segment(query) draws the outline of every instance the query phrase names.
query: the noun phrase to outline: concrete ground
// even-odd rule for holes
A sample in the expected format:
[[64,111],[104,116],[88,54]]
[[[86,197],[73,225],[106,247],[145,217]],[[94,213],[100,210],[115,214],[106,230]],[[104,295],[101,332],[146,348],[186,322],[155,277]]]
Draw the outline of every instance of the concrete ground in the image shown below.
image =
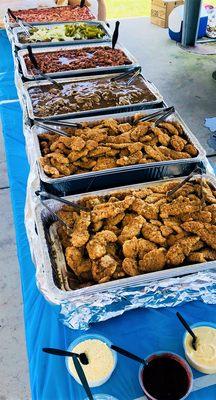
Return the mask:
[[[148,18],[138,18],[129,20],[122,20],[120,28],[120,40],[141,63],[144,75],[156,85],[169,105],[174,105],[189,126],[205,148],[208,154],[215,153],[207,144],[209,132],[203,125],[205,117],[216,116],[216,82],[211,77],[212,73],[216,68],[216,56],[202,56],[190,54],[182,50],[168,39],[167,31],[150,24]],[[1,295],[1,311],[0,336],[1,350],[0,363],[2,368],[0,374],[1,389],[0,400],[27,400],[31,398],[29,390],[25,343],[23,327],[22,304],[20,289],[19,268],[16,256],[15,240],[12,220],[11,209],[8,209],[10,202],[9,185],[6,172],[3,145],[1,140],[0,145],[0,166],[1,170],[0,185],[0,204],[1,214],[0,247],[1,267],[2,271],[0,287]],[[216,161],[216,157],[212,157],[210,161]]]

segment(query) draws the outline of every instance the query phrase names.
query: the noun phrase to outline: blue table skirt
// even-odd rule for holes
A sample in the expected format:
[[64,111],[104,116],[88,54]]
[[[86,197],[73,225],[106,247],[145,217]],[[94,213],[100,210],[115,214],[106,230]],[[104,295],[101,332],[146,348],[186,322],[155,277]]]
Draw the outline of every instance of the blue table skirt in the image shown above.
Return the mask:
[[[29,169],[25,151],[25,143],[22,131],[22,113],[18,102],[6,103],[0,104],[0,113],[2,121],[13,211],[23,296],[26,340],[29,361],[31,390],[33,400],[80,400],[85,398],[84,391],[67,372],[64,358],[45,354],[41,352],[42,347],[48,347],[67,348],[72,340],[85,332],[68,330],[58,319],[58,308],[49,304],[38,291],[35,280],[35,268],[31,259],[24,223],[24,211],[26,192],[26,186]],[[166,350],[175,352],[183,356],[182,340],[183,330],[174,314],[179,310],[191,323],[203,320],[216,322],[215,306],[196,301],[175,308],[157,309],[145,309],[128,312],[122,316],[103,323],[96,324],[90,329],[89,333],[99,333],[109,338],[112,342],[138,354],[144,356],[156,351]],[[112,377],[104,386],[94,389],[94,393],[110,393],[119,400],[132,400],[142,395],[137,378],[139,365],[135,362],[118,356],[117,368]],[[1,56],[0,61],[0,71],[6,71],[1,88],[3,99],[11,99],[16,98],[15,86],[11,84],[13,65],[10,57],[5,65],[5,61]],[[216,398],[216,386],[193,393],[189,396],[189,400],[212,400]],[[9,54],[10,47],[1,31],[0,49],[3,45],[5,54]],[[195,377],[202,375],[194,371]]]

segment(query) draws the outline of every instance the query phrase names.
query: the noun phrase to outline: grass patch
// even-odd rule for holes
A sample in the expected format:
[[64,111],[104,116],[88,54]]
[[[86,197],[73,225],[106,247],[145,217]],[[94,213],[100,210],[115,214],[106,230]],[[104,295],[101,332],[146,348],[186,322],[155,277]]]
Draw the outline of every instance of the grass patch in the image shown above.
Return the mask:
[[[131,0],[106,0],[107,5],[108,19],[123,18],[131,17],[144,16],[150,16],[151,4],[151,0],[135,0],[137,1]],[[210,4],[214,5],[216,8],[216,0],[209,0],[209,5]],[[205,3],[208,3],[208,1],[205,1]]]

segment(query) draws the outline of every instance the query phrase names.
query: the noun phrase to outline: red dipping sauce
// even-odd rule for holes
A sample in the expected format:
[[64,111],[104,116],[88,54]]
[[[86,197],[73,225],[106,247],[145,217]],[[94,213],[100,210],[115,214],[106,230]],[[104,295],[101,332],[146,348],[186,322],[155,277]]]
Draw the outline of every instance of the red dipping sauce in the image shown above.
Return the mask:
[[148,366],[143,366],[140,370],[140,384],[145,394],[149,400],[183,400],[188,396],[192,388],[193,376],[190,368],[186,361],[174,353],[158,353],[150,356],[147,360]]

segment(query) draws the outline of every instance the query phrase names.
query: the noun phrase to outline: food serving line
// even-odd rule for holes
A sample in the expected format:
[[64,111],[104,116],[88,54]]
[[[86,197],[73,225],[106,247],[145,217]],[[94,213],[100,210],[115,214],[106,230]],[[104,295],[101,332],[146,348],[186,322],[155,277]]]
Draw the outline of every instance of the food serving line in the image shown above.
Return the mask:
[[[67,374],[63,359],[44,355],[41,347],[67,348],[71,341],[85,332],[68,329],[59,322],[58,315],[60,307],[64,324],[73,329],[85,329],[91,324],[90,333],[101,333],[114,343],[142,356],[160,350],[169,350],[183,355],[181,334],[175,314],[177,308],[193,318],[193,322],[210,319],[214,323],[213,302],[215,261],[211,237],[207,242],[210,248],[204,248],[207,259],[199,261],[192,256],[191,261],[181,267],[182,261],[173,261],[172,250],[168,259],[169,269],[164,270],[166,249],[162,245],[173,231],[169,226],[164,226],[160,233],[156,227],[162,225],[162,219],[156,223],[146,222],[138,209],[143,206],[143,215],[150,221],[157,219],[151,201],[148,210],[144,207],[141,195],[138,207],[133,209],[134,223],[141,222],[140,228],[131,236],[127,229],[127,222],[120,228],[124,214],[115,224],[101,230],[101,209],[105,207],[114,210],[113,204],[120,209],[119,213],[109,215],[114,217],[126,210],[143,191],[163,199],[163,188],[156,183],[164,178],[168,189],[172,189],[196,168],[193,186],[199,185],[200,190],[189,188],[199,205],[203,201],[211,206],[215,188],[215,179],[201,146],[177,113],[169,109],[169,115],[157,125],[157,118],[161,116],[166,105],[157,89],[140,74],[138,62],[120,45],[116,46],[126,59],[121,65],[109,65],[104,54],[102,62],[96,57],[97,68],[82,67],[77,70],[69,69],[48,73],[55,81],[35,80],[41,77],[41,62],[44,54],[64,51],[64,63],[68,64],[65,52],[76,50],[85,51],[90,40],[94,57],[96,44],[91,41],[100,41],[99,51],[103,46],[108,53],[113,35],[103,23],[92,23],[105,29],[100,39],[91,36],[99,34],[87,29],[88,21],[78,22],[89,35],[84,46],[74,46],[75,40],[66,40],[64,46],[48,47],[54,43],[40,39],[40,27],[28,27],[30,34],[18,35],[20,28],[14,28],[6,15],[6,29],[11,42],[15,68],[15,82],[23,113],[23,130],[30,170],[26,206],[26,225],[32,256],[36,265],[36,284],[51,305],[46,302],[36,289],[33,267],[28,249],[19,257],[22,271],[24,302],[26,306],[26,326],[28,350],[31,358],[30,369],[33,399],[65,398],[84,399],[85,391]],[[101,204],[99,208],[93,202],[90,207],[94,224],[93,243],[88,242],[87,249],[93,260],[99,258],[94,255],[96,235],[108,232],[114,242],[118,231],[123,253],[123,269],[116,266],[120,256],[113,247],[100,261],[90,261],[93,270],[89,270],[89,259],[84,260],[88,268],[78,273],[78,263],[74,268],[73,258],[78,250],[79,258],[83,256],[76,243],[69,259],[68,245],[64,255],[58,223],[62,207],[52,200],[45,200],[47,194],[37,197],[35,193],[41,190],[59,196],[81,207],[81,216],[84,211],[83,204],[89,206],[84,196],[77,193],[92,193]],[[139,365],[119,356],[117,365],[111,378],[101,387],[93,389],[94,393],[108,393],[121,400],[134,399],[143,394],[137,377]],[[16,103],[9,105],[10,115],[4,110],[2,117],[11,182],[16,188],[21,179],[25,188],[27,175],[23,176],[27,163],[24,152],[24,140],[20,155],[24,162],[24,171],[15,171],[13,158],[8,150],[19,135],[22,139],[22,125],[17,133],[12,115],[21,117],[19,107]],[[123,244],[134,240],[146,245],[149,235],[154,231],[159,239],[150,243],[150,252],[155,255],[158,267],[144,256],[139,262],[128,256]],[[15,189],[12,195],[22,203],[21,210],[17,209],[17,201],[13,201],[17,229],[18,247],[25,228],[21,226],[19,217],[23,212],[25,194]],[[193,399],[214,398],[214,374],[196,385],[210,388],[188,395]],[[72,152],[66,166],[59,162],[69,153],[66,144],[70,143],[70,134],[78,149],[72,147]],[[63,27],[67,35],[73,35],[77,27],[64,22]],[[31,49],[20,51],[17,47],[28,47],[38,46],[33,52],[37,62],[31,57]],[[145,118],[156,112],[160,114],[151,119],[150,129],[148,120],[139,122],[138,118]],[[73,243],[82,238],[83,232],[78,230],[73,239]],[[34,324],[30,301],[37,297],[35,304]],[[28,275],[24,269],[24,253],[28,259]],[[146,123],[146,138],[138,129]],[[52,128],[61,140],[57,143],[51,134]],[[36,78],[30,76],[29,58]],[[195,227],[193,231],[185,219],[188,232],[197,233]],[[45,30],[55,27],[55,19],[51,25],[46,24]],[[109,257],[109,266],[104,267],[105,257]],[[169,201],[164,206],[165,215],[170,206]],[[202,300],[186,304],[180,305],[183,301]],[[154,334],[160,325],[160,337]],[[7,134],[12,126],[14,137]],[[195,213],[200,209],[192,202]],[[129,75],[121,75],[120,71],[128,71]],[[37,333],[32,325],[40,325]],[[201,375],[193,369],[194,377]],[[35,37],[36,42],[31,42],[31,34]],[[142,227],[143,238],[138,239]],[[99,130],[100,138],[94,143]],[[109,154],[101,162],[103,154]],[[167,253],[175,244],[175,238]],[[127,309],[132,311],[121,316]],[[141,311],[136,309],[140,307],[147,307]],[[83,150],[83,156],[76,156]],[[89,235],[87,224],[85,234]],[[126,136],[129,143],[125,147]],[[63,241],[68,240],[64,233]],[[167,332],[172,336],[166,339]],[[84,223],[89,216],[85,214]],[[105,36],[108,43],[103,43]],[[175,305],[176,309],[167,307]]]

